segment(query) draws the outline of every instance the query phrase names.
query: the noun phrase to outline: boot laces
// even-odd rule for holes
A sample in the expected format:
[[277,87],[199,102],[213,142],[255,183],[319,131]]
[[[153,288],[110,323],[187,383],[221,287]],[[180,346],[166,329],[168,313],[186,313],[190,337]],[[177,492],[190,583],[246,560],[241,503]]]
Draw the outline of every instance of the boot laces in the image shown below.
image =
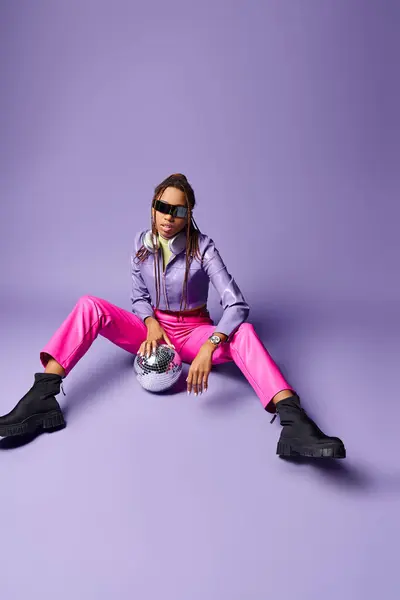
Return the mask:
[[[299,408],[300,413],[303,417],[305,416],[308,420],[309,418],[304,408],[301,405],[297,408]],[[272,418],[270,422],[271,425],[274,422],[278,415],[277,411]]]

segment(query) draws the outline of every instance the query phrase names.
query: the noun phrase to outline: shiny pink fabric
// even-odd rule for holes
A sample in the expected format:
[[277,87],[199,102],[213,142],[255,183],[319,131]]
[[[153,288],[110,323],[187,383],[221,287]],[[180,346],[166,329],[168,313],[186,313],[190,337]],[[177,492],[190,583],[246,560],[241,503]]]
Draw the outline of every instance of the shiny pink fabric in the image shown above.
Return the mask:
[[[90,347],[99,334],[115,344],[131,353],[136,354],[142,342],[146,339],[147,329],[143,322],[136,315],[105,300],[89,295],[81,297],[71,312],[40,353],[40,360],[45,368],[49,355],[62,365],[67,375]],[[294,390],[285,380],[278,368],[259,338],[252,324],[244,321],[238,328],[230,341],[222,345],[213,352],[212,365],[234,361],[253,388],[265,408],[273,397],[279,392],[286,389]],[[155,309],[155,316],[166,332],[184,362],[191,363],[202,345],[215,330],[215,326],[209,314],[178,317]],[[272,404],[267,410],[275,411]]]

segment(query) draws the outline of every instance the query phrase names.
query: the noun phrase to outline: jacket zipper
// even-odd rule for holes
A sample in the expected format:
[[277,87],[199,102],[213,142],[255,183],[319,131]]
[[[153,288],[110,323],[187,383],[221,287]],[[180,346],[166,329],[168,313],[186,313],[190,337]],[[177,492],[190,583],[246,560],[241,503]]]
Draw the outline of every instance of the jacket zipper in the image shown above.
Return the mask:
[[[170,308],[167,295],[166,288],[165,274],[168,262],[163,269],[163,282],[165,301],[166,299],[167,310],[170,310]],[[164,262],[162,254],[161,256],[162,262]]]
[[166,291],[165,275],[165,271],[164,270],[163,275],[164,289],[164,293],[167,306],[167,310],[170,310],[168,299]]

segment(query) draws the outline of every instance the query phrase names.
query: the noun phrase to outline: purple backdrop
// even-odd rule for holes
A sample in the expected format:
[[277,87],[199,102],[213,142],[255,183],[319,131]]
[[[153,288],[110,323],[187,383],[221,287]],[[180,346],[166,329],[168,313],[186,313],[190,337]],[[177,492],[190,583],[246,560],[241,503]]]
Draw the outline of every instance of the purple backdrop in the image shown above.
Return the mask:
[[[149,224],[152,188],[171,172],[186,172],[197,193],[196,222],[214,240],[251,306],[250,321],[323,429],[344,439],[349,454],[346,462],[292,464],[275,457],[279,421],[271,426],[255,394],[235,365],[222,365],[211,372],[209,397],[196,400],[181,390],[161,397],[148,394],[134,380],[132,357],[100,337],[64,383],[67,396],[60,398],[68,419],[67,429],[18,447],[6,440],[0,441],[2,535],[0,569],[1,593],[5,600],[46,599],[241,600],[339,598],[392,600],[400,594],[397,573],[400,499],[399,430],[400,406],[393,380],[400,360],[399,207],[399,3],[350,0],[153,2],[81,0],[2,0],[0,7],[1,96],[0,107],[1,414],[7,412],[32,384],[34,371],[41,370],[38,352],[82,294],[94,294],[130,309],[129,254],[135,231]],[[209,307],[216,320],[221,310],[213,289]]]

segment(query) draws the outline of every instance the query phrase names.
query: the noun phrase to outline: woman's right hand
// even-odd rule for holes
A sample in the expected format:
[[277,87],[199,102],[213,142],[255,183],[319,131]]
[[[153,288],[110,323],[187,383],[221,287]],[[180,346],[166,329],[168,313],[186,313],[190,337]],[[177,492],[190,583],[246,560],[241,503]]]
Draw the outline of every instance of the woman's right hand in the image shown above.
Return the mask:
[[141,345],[138,351],[138,355],[147,355],[148,358],[151,353],[156,351],[157,346],[160,342],[165,341],[166,345],[174,349],[175,348],[165,331],[156,319],[150,317],[146,320],[147,332],[147,336],[145,341]]

